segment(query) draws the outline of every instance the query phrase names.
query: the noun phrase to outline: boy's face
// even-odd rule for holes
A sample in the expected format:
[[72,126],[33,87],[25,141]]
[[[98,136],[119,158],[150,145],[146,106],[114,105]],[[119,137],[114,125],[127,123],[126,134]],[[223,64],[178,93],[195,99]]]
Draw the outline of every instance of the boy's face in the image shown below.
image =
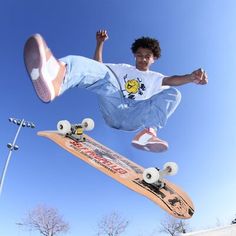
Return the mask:
[[135,56],[136,64],[136,68],[139,70],[144,71],[148,71],[151,65],[154,63],[155,59],[155,58],[151,50],[146,48],[138,48],[138,49],[134,55]]

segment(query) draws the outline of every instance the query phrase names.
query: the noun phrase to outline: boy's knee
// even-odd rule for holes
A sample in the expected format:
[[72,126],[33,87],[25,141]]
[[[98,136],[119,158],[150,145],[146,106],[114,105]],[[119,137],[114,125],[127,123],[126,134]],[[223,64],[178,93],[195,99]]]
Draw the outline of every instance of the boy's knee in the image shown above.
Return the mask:
[[171,87],[165,90],[166,95],[167,94],[172,97],[173,97],[173,100],[177,101],[175,102],[180,102],[181,100],[181,96],[182,98],[181,92],[177,89],[173,87]]
[[178,89],[174,88],[171,88],[175,91],[173,93],[176,97],[176,101],[180,102],[182,97],[181,93]]

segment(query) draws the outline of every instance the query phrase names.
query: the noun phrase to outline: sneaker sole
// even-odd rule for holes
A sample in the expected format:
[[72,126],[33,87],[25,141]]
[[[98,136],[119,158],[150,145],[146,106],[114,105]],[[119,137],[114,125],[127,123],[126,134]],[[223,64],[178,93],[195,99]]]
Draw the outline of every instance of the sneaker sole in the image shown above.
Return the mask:
[[[25,45],[24,50],[24,60],[27,71],[30,77],[36,92],[39,98],[44,102],[49,102],[54,99],[55,95],[54,86],[53,88],[52,80],[47,78],[50,78],[50,76],[45,68],[47,63],[46,58],[46,51],[45,47],[47,48],[45,43],[41,36],[36,34],[28,39]],[[58,67],[60,67],[59,63],[57,61]],[[56,61],[55,57],[54,60]],[[54,68],[57,69],[59,68]]]
[[157,142],[153,143],[143,144],[143,145],[137,142],[133,141],[132,144],[135,148],[146,151],[155,152],[163,152],[167,150],[168,148],[168,144],[160,143],[155,143]]

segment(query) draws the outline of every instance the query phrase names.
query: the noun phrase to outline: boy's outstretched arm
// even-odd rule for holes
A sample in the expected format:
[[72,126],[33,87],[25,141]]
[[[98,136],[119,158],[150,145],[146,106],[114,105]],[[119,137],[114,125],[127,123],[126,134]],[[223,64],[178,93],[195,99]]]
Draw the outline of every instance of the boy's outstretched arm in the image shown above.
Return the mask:
[[95,60],[102,63],[103,61],[102,57],[103,49],[103,45],[105,41],[106,40],[108,39],[108,35],[106,30],[100,30],[96,32],[96,40],[97,42],[95,51],[94,56],[94,60]]
[[189,83],[195,83],[201,85],[207,84],[208,82],[208,78],[207,74],[204,70],[200,68],[192,72],[191,74],[181,75],[180,76],[176,75],[168,77],[165,77],[163,80],[162,85],[177,86]]

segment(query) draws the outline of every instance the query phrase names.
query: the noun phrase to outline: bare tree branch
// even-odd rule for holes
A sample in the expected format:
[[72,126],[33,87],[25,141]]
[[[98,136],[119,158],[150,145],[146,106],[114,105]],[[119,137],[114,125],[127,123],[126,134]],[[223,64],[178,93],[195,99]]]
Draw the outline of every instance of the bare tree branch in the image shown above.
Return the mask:
[[98,231],[97,235],[99,236],[101,235],[114,236],[118,236],[122,234],[125,230],[127,227],[129,223],[126,219],[122,218],[118,213],[114,212],[113,212],[109,215],[104,217],[99,221],[98,226]]
[[22,225],[26,226],[29,229],[38,231],[41,235],[48,236],[54,236],[60,233],[65,233],[69,230],[69,226],[67,222],[66,224],[59,214],[57,210],[53,208],[49,208],[45,206],[39,206],[34,209],[28,213],[28,215],[24,221],[23,221]]
[[169,235],[174,236],[178,235],[180,233],[187,233],[185,232],[189,231],[189,226],[187,222],[182,220],[179,220],[173,217],[168,215],[162,222],[161,220],[161,227],[159,231],[161,233],[165,233]]

